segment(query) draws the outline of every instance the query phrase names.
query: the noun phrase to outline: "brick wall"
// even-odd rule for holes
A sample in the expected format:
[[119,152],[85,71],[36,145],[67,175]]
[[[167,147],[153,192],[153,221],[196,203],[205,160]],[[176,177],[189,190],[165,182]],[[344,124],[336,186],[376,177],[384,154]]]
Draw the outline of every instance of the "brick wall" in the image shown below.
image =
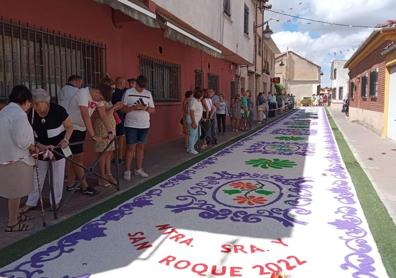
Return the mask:
[[[358,64],[351,68],[349,73],[350,81],[354,82],[356,89],[355,88],[353,99],[350,100],[350,106],[367,110],[375,111],[380,112],[384,112],[385,79],[385,72],[386,68],[385,63],[385,58],[380,54],[385,46],[389,44],[389,41],[386,41],[379,47],[362,61]],[[370,72],[378,67],[378,73],[377,96],[374,98],[370,97]],[[365,75],[367,73],[368,75],[366,99],[361,96],[361,84],[358,78]]]

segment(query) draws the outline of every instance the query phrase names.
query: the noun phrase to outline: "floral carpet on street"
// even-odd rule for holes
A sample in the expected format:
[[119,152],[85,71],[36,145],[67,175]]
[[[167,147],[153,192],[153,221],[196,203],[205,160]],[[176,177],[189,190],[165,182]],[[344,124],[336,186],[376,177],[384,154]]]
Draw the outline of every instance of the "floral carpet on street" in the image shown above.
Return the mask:
[[291,277],[376,277],[383,278],[387,276],[349,175],[343,162],[334,138],[324,108],[309,108],[296,111],[275,121],[253,134],[227,147],[102,215],[57,240],[43,246],[0,270],[0,277],[59,277],[63,278],[116,277],[269,277],[276,271]]

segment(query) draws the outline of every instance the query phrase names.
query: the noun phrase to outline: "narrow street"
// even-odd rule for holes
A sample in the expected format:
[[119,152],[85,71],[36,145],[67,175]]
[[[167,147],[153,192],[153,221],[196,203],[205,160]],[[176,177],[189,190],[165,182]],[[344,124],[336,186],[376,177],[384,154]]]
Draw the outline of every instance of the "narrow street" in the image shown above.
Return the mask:
[[295,111],[202,161],[92,220],[71,233],[41,247],[0,270],[0,277],[29,277],[35,273],[40,273],[40,277],[160,277],[271,277],[272,272],[281,272],[294,278],[317,277],[387,277],[382,261],[364,215],[351,180],[342,160],[324,109],[314,107]]

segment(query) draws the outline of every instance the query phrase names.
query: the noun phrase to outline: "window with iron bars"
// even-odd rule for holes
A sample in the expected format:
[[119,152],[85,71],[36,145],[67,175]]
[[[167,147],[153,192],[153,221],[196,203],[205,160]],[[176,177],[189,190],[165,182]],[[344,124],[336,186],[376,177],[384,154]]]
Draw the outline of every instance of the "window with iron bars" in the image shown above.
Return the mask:
[[195,88],[200,87],[198,88],[203,89],[204,83],[203,77],[204,79],[203,71],[201,70],[195,70]]
[[361,77],[361,96],[362,98],[366,98],[367,96],[367,85],[368,77],[365,75]]
[[219,92],[219,79],[218,75],[210,74],[208,74],[208,89],[211,89],[215,91],[215,92]]
[[355,88],[356,90],[355,85],[355,84],[352,80],[350,83],[350,89],[349,87],[350,91],[350,98],[352,99],[354,98]]
[[27,25],[10,21],[0,18],[0,99],[6,99],[14,86],[20,84],[25,85],[31,89],[42,88],[46,90],[50,93],[51,97],[56,98],[57,93],[66,82],[70,75],[75,74],[82,76],[85,86],[94,86],[98,84],[103,76],[105,71],[105,55],[106,50],[104,45],[90,42],[63,34],[47,31]]
[[377,96],[378,84],[378,73],[376,69],[370,72],[370,96],[373,97]]
[[141,74],[145,76],[148,82],[147,89],[152,92],[153,97],[155,101],[160,102],[169,102],[180,101],[180,88],[181,74],[180,65],[174,64],[157,59],[140,55],[139,58],[140,70]]

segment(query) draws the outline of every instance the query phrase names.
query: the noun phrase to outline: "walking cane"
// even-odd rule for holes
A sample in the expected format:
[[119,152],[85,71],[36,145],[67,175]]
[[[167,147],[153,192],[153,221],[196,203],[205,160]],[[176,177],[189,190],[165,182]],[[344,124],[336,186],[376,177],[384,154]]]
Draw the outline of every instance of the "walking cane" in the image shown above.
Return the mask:
[[54,219],[57,220],[58,218],[57,214],[57,210],[55,201],[54,188],[54,183],[53,185],[54,180],[54,176],[53,169],[52,160],[50,160],[48,161],[49,165],[49,172],[48,179],[50,190],[51,201],[52,205],[51,205],[53,212]]
[[42,194],[39,177],[38,168],[38,156],[37,154],[35,161],[35,168],[37,184],[37,188],[39,193],[39,198],[40,202],[41,212],[43,227],[45,227],[47,226],[45,218],[45,215],[43,201]]

